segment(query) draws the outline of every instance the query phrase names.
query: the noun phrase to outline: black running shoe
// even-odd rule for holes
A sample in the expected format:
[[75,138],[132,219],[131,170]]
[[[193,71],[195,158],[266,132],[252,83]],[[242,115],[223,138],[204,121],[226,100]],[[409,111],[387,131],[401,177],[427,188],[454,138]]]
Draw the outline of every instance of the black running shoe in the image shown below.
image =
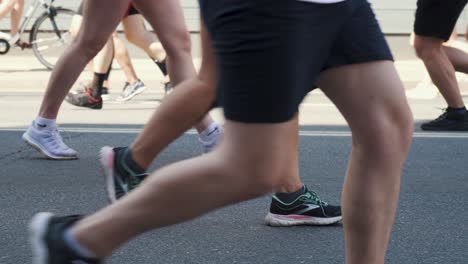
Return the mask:
[[92,109],[102,109],[103,103],[103,101],[101,97],[93,97],[92,94],[93,93],[91,88],[89,88],[84,91],[86,92],[76,93],[68,93],[67,97],[65,99],[67,102],[73,105],[81,107],[86,107]]
[[341,211],[341,207],[330,205],[320,199],[316,193],[306,189],[305,193],[299,196],[291,203],[286,203],[282,201],[277,197],[273,196],[270,208],[270,212],[266,215],[265,221],[267,225],[278,227],[281,226],[314,225],[329,225],[338,223],[342,220]]
[[[109,201],[113,203],[140,185],[143,180],[147,177],[148,173],[139,174],[135,173],[129,168],[125,165],[124,161],[119,159],[117,153],[120,151],[125,151],[127,148],[114,148],[106,146],[101,149],[100,154],[100,160],[106,179],[106,189],[108,196]],[[118,167],[124,168],[119,170],[116,165],[120,164],[122,165]]]
[[29,226],[29,236],[33,254],[33,264],[72,264],[76,263],[89,264],[97,264],[101,263],[100,260],[84,258],[77,256],[72,250],[68,248],[63,239],[64,232],[76,222],[81,219],[81,216],[73,216],[57,217],[50,213],[38,213],[31,219]]
[[468,131],[468,111],[463,114],[455,113],[445,110],[444,113],[434,120],[428,122],[421,125],[422,130],[431,131]]

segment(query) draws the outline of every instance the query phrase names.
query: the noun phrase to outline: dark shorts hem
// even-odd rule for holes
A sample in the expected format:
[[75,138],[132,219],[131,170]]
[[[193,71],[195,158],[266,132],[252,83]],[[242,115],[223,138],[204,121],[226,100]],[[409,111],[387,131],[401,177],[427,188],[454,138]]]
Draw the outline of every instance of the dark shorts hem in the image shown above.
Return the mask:
[[[128,16],[140,14],[140,12],[135,8],[133,4],[130,4],[129,8],[128,8],[123,17],[124,18],[128,17]],[[79,6],[77,10],[77,15],[82,16],[83,16],[83,7],[84,1],[82,1]]]
[[417,5],[417,9],[415,14],[414,31],[416,35],[424,37],[430,37],[439,39],[446,41],[449,39],[454,29],[458,19],[463,11],[468,1],[468,0],[418,0]]
[[258,0],[254,1],[242,0],[202,0],[200,3],[203,19],[212,38],[218,66],[218,102],[224,108],[226,119],[246,123],[282,123],[290,120],[298,110],[303,98],[311,91],[323,70],[335,67],[381,60],[393,60],[393,57],[373,12],[367,0],[348,0],[334,4],[313,4],[298,1]]

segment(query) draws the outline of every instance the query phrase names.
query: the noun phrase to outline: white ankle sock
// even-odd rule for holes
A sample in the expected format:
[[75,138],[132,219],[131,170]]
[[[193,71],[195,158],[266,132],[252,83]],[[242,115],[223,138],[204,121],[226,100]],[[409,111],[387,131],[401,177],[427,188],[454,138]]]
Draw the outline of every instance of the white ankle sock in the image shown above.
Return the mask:
[[81,257],[88,258],[95,258],[96,256],[88,249],[77,241],[71,233],[71,232],[70,228],[64,232],[63,237],[64,241],[68,247],[70,249],[76,254]]
[[199,140],[201,144],[203,153],[208,153],[215,149],[219,143],[220,143],[224,133],[223,127],[217,123],[213,122],[202,132],[199,135]]
[[55,127],[56,125],[56,119],[51,119],[43,118],[39,116],[37,116],[34,122],[36,127],[38,128]]
[[211,143],[214,141],[218,140],[219,137],[222,136],[223,132],[223,130],[221,126],[215,122],[212,122],[206,129],[199,134],[200,141],[203,143]]

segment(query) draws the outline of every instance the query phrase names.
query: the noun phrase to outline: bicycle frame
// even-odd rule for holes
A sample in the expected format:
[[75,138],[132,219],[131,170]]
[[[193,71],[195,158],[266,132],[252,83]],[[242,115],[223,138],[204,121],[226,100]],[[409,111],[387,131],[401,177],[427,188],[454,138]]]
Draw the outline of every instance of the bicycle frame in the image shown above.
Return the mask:
[[18,33],[9,40],[9,44],[12,45],[17,42],[20,38],[20,37],[24,32],[27,26],[28,26],[32,19],[34,14],[36,14],[37,10],[42,7],[42,9],[43,9],[48,13],[50,12],[50,8],[52,4],[53,0],[48,1],[46,0],[37,0],[32,3],[29,6],[26,12],[23,20],[20,26]]

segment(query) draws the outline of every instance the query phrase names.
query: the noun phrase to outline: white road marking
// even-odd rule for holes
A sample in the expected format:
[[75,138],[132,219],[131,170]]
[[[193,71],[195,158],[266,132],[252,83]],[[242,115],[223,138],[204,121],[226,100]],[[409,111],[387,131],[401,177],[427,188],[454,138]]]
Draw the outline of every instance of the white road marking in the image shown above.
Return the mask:
[[[71,133],[86,133],[109,134],[138,134],[143,130],[139,128],[119,128],[97,127],[65,127],[60,129],[61,131]],[[351,132],[347,131],[337,131],[315,130],[300,130],[298,135],[305,137],[351,137]],[[458,132],[414,132],[414,138],[468,138],[468,133]],[[24,132],[27,128],[0,128],[0,132]],[[191,134],[189,135],[197,134],[196,130],[191,129],[184,134]]]

